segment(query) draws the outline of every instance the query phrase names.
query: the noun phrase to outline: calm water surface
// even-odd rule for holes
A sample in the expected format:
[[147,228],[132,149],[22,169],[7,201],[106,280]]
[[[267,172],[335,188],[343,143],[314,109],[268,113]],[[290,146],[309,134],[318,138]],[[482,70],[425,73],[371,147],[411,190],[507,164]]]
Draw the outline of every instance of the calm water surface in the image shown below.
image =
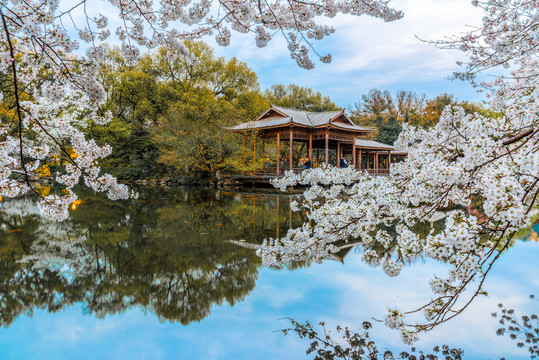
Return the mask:
[[[423,260],[405,268],[398,278],[389,278],[379,269],[365,265],[357,251],[349,252],[342,262],[328,260],[321,264],[302,263],[280,270],[262,268],[253,248],[265,238],[283,235],[288,228],[300,226],[305,220],[303,212],[292,213],[288,205],[295,195],[190,189],[141,189],[139,200],[110,202],[101,196],[86,194],[81,204],[74,204],[70,219],[62,223],[46,222],[38,216],[34,197],[0,202],[0,317],[3,327],[0,331],[0,359],[304,359],[308,344],[291,335],[285,337],[277,331],[288,325],[282,317],[358,327],[361,321],[382,318],[386,305],[397,305],[403,309],[411,309],[429,300],[428,279],[435,273],[445,275],[448,268],[443,264]],[[526,352],[504,337],[496,337],[496,321],[490,316],[499,302],[523,312],[537,311],[537,302],[529,302],[528,294],[539,295],[537,226],[522,234],[522,239],[501,257],[484,285],[490,295],[476,300],[464,314],[424,336],[417,345],[426,350],[443,343],[463,348],[467,359],[527,359]],[[376,323],[371,336],[383,347],[404,350],[397,334]]]

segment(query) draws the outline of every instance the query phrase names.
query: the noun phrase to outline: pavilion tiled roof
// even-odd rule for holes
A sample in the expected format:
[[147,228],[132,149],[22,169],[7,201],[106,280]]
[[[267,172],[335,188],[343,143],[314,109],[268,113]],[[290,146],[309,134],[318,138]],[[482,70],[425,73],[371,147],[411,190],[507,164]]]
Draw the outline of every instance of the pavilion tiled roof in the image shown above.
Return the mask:
[[313,126],[319,126],[324,125],[329,123],[331,119],[333,119],[342,113],[340,112],[342,111],[329,111],[331,112],[314,113],[310,113],[308,116]]
[[[260,129],[272,127],[281,126],[288,124],[295,124],[312,128],[330,125],[347,130],[366,131],[373,130],[369,128],[356,125],[341,111],[312,112],[271,105],[271,107],[255,121],[247,122],[231,127],[230,130],[237,130],[235,131]],[[265,116],[272,110],[276,112],[282,116]],[[332,121],[340,117],[349,123]]]
[[292,122],[292,119],[289,117],[270,117],[265,119],[243,123],[229,128],[232,130],[247,130],[265,128],[284,125]]
[[371,140],[361,139],[356,139],[356,147],[361,148],[373,148],[383,150],[391,150],[391,151],[395,150],[394,146],[375,141]]

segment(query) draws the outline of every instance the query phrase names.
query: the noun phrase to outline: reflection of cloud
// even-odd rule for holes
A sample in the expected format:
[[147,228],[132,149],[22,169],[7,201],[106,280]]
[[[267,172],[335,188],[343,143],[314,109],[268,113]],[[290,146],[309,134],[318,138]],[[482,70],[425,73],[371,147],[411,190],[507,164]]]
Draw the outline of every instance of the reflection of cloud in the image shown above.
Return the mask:
[[64,329],[64,333],[61,336],[72,341],[78,341],[83,331],[82,327],[78,326],[73,326],[68,328]]
[[[287,292],[280,291],[279,283],[272,283],[268,284],[262,284],[258,292],[265,294],[271,294],[273,296],[265,297],[265,301],[273,308],[277,309],[281,309],[284,307],[299,303],[305,300],[305,293],[300,284],[295,288],[290,291],[285,291]],[[279,276],[286,276],[285,272],[280,273],[273,273]]]
[[40,331],[43,331],[42,335],[46,341],[53,342],[60,342],[68,340],[70,342],[77,342],[82,339],[87,339],[88,329],[72,321],[68,321],[66,322],[62,322],[47,326]]
[[[233,307],[227,304],[214,307],[210,317],[186,326],[161,322],[154,316],[138,308],[132,308],[124,313],[99,319],[84,314],[78,305],[53,314],[37,309],[32,318],[22,316],[9,328],[0,330],[0,352],[6,359],[37,358],[73,359],[229,359],[304,359],[308,341],[300,340],[293,333],[285,337],[277,330],[287,327],[287,323],[278,319],[288,316],[301,321],[308,320],[314,324],[324,320],[330,329],[339,323],[358,330],[362,321],[382,317],[386,305],[397,305],[404,310],[412,309],[431,297],[426,280],[434,274],[445,275],[447,266],[432,262],[420,263],[404,268],[402,274],[394,279],[386,276],[380,268],[369,267],[361,262],[359,254],[353,253],[345,259],[345,265],[335,262],[326,262],[290,272],[261,269],[257,285],[244,301],[236,303]],[[496,359],[504,356],[513,360],[528,359],[528,355],[507,338],[495,336],[496,322],[489,314],[496,311],[499,301],[519,314],[532,312],[534,305],[527,298],[530,293],[538,294],[539,286],[536,263],[539,252],[538,242],[518,242],[498,259],[483,287],[490,295],[480,297],[461,315],[423,336],[417,346],[428,351],[435,345],[446,344],[464,349],[466,358],[479,360]],[[371,334],[381,349],[405,350],[397,333],[375,322]]]

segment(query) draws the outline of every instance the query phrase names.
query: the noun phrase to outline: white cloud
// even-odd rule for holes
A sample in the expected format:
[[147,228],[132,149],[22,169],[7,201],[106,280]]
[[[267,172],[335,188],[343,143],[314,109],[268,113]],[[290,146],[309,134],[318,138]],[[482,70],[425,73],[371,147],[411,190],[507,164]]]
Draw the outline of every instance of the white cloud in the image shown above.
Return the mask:
[[[392,0],[390,5],[405,12],[404,19],[389,23],[366,16],[357,17],[346,15],[339,15],[332,19],[320,18],[318,22],[333,25],[337,31],[326,39],[314,43],[316,50],[323,55],[331,52],[334,61],[330,64],[322,64],[314,59],[316,67],[309,71],[299,68],[294,60],[290,58],[286,42],[278,32],[265,49],[256,47],[254,35],[234,33],[230,46],[224,48],[217,45],[213,36],[203,39],[215,48],[216,55],[230,58],[234,56],[245,62],[258,74],[262,89],[268,88],[275,83],[292,83],[313,88],[329,96],[339,105],[344,107],[357,101],[361,95],[376,87],[393,91],[399,89],[412,90],[433,97],[442,92],[450,92],[462,99],[472,99],[482,98],[466,83],[451,83],[444,79],[457,69],[456,60],[462,59],[462,54],[456,51],[442,50],[418,39],[434,40],[465,31],[468,25],[478,25],[482,16],[481,10],[473,7],[469,0]],[[118,25],[116,11],[110,4],[103,3],[102,7],[89,9],[92,17],[101,12],[109,16],[113,28]],[[75,13],[75,21],[83,28],[81,11]]]
[[253,36],[237,36],[230,48],[216,48],[217,53],[228,57],[236,56],[253,68],[258,73],[263,89],[274,83],[295,83],[299,85],[312,87],[331,97],[342,106],[355,102],[361,94],[375,87],[392,90],[401,89],[408,89],[434,96],[447,88],[461,98],[477,97],[465,83],[450,83],[444,79],[459,68],[455,62],[463,57],[459,52],[439,49],[428,43],[420,41],[416,36],[426,40],[434,40],[465,31],[467,25],[479,24],[482,16],[481,11],[473,7],[468,0],[399,0],[390,2],[392,6],[405,12],[405,17],[401,20],[389,23],[365,16],[359,17],[340,15],[332,19],[321,19],[320,22],[333,25],[336,29],[336,33],[314,44],[320,54],[333,53],[333,62],[328,65],[317,62],[315,69],[308,71],[299,68],[289,56],[285,43],[282,38],[261,49],[256,48]]

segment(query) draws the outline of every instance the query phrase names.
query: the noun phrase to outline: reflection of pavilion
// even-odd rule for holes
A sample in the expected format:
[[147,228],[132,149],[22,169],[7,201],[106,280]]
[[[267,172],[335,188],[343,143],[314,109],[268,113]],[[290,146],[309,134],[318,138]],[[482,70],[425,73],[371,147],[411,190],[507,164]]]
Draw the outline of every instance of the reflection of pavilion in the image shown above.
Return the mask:
[[[327,255],[324,259],[328,260],[332,260],[340,262],[344,264],[344,259],[352,252],[353,248],[361,245],[361,243],[357,242],[359,243],[348,244],[338,247],[339,251],[335,253],[331,253]],[[247,249],[257,250],[261,248],[261,244],[251,243],[244,240],[228,240],[228,242]]]
[[[276,154],[275,159],[264,161],[263,174],[268,175],[281,175],[284,169],[300,171],[300,158],[294,158],[294,142],[302,143],[307,146],[300,157],[308,156],[314,166],[324,163],[340,166],[340,159],[347,157],[353,168],[367,170],[372,174],[388,174],[389,170],[391,152],[395,150],[393,146],[370,140],[364,138],[374,130],[356,125],[341,111],[319,112],[310,112],[285,108],[273,105],[254,121],[240,124],[231,128],[231,131],[245,133],[250,132],[254,133],[253,148],[253,159],[257,160],[257,135],[262,141],[261,148],[262,156],[265,157],[265,140],[276,140]],[[281,157],[281,141],[287,141],[289,149],[288,159]],[[271,162],[270,166],[266,166],[266,162]]]

